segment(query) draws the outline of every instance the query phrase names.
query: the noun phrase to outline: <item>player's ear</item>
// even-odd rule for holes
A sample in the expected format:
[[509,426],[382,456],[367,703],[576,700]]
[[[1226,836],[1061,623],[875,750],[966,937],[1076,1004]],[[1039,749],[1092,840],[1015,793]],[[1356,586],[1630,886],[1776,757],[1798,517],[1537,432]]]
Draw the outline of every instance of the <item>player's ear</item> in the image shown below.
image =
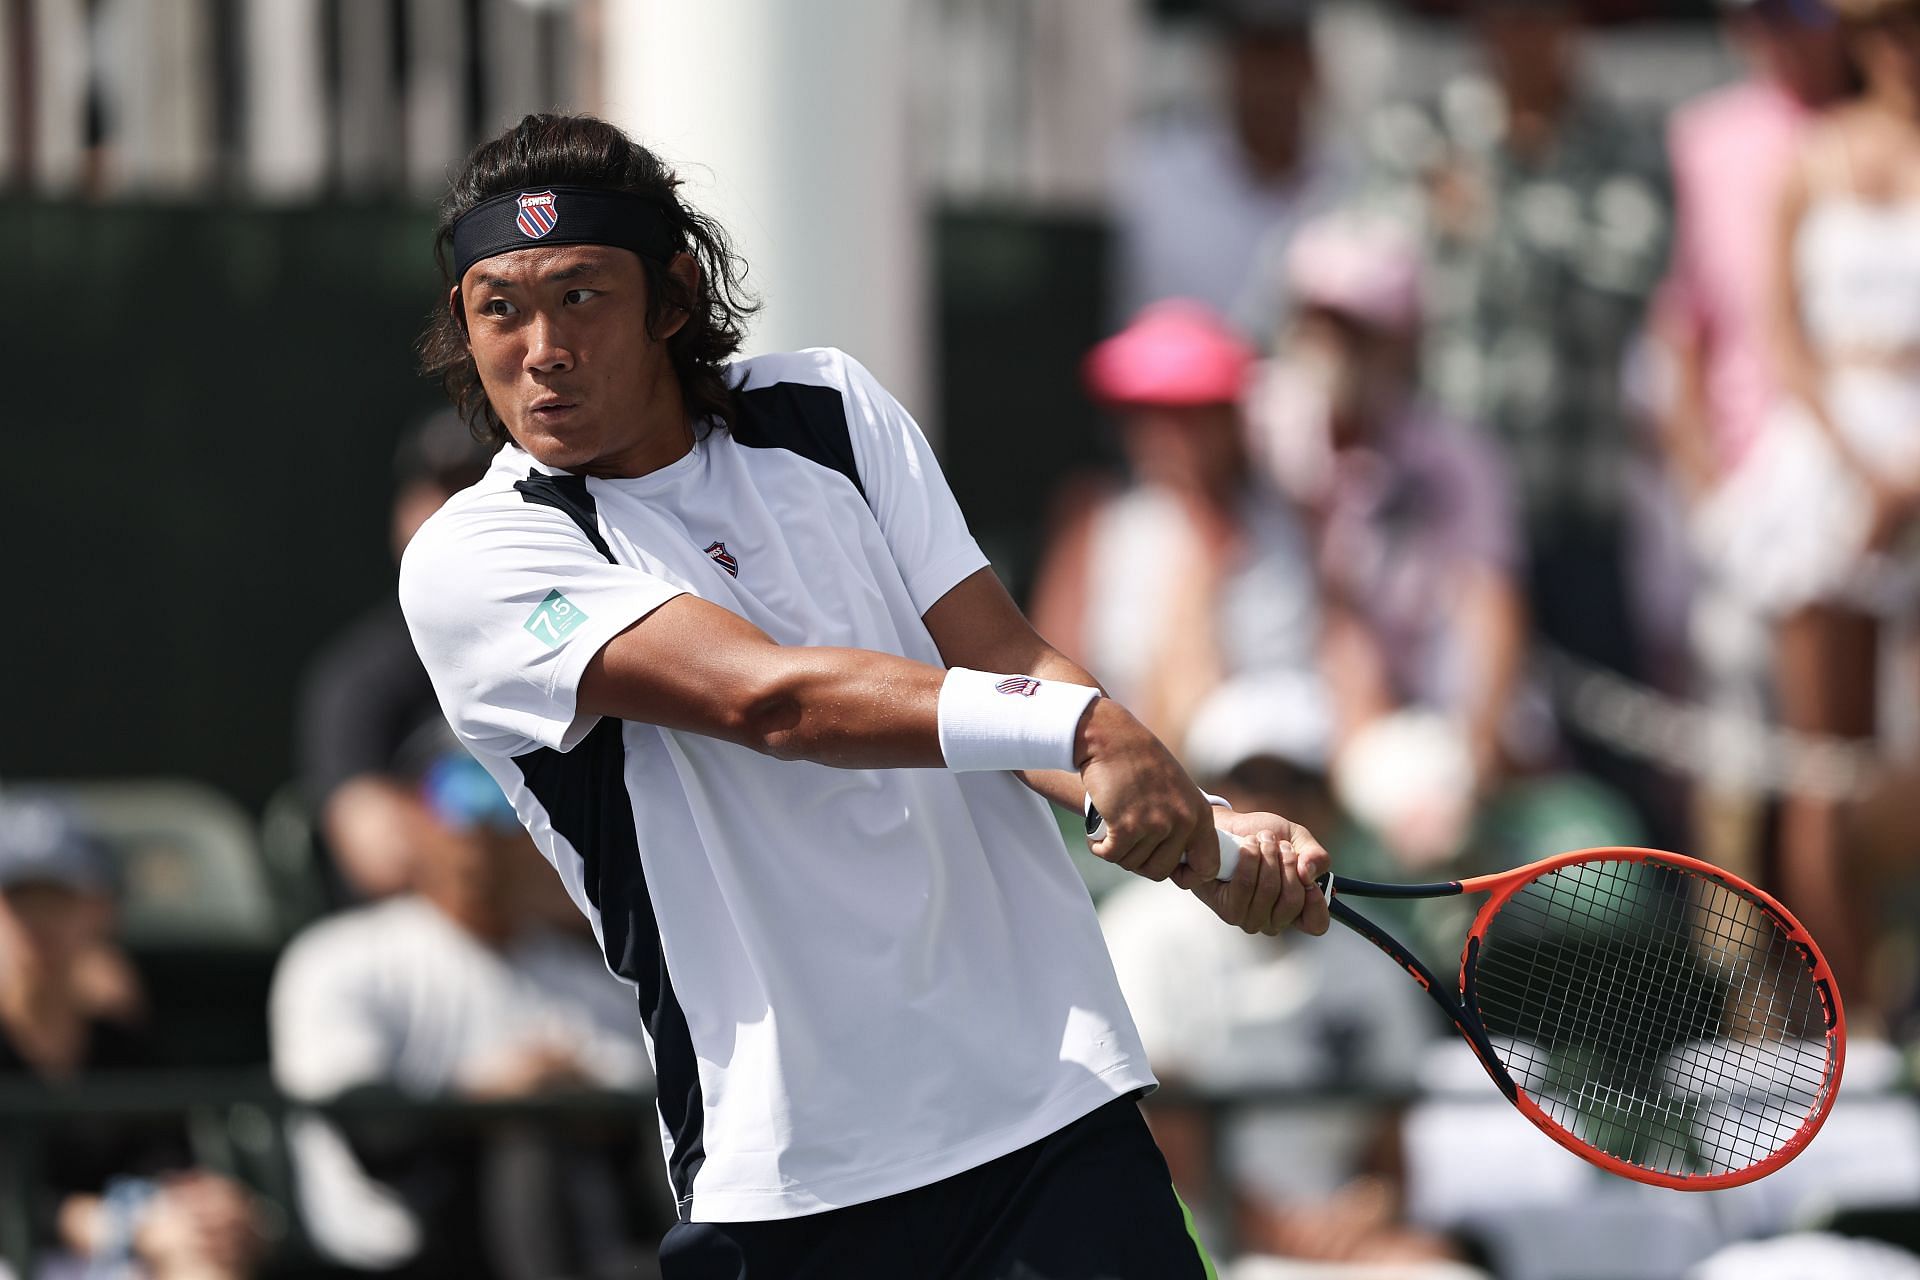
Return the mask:
[[464,314],[464,308],[460,287],[456,284],[450,290],[447,304],[450,316],[462,335],[463,343],[470,349],[470,339]]
[[665,341],[683,328],[691,316],[691,304],[698,295],[700,279],[700,268],[697,259],[690,253],[680,252],[667,262],[665,272],[673,297],[669,305],[661,315],[654,337],[660,341]]

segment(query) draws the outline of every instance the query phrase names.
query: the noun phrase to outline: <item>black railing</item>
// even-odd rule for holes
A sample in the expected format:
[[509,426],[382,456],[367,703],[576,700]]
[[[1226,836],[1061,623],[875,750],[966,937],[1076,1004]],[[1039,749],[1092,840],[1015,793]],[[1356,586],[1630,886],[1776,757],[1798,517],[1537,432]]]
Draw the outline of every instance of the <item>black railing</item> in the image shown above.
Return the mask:
[[[327,1103],[292,1100],[277,1089],[264,1069],[226,1071],[99,1073],[66,1085],[0,1079],[0,1259],[22,1277],[33,1273],[31,1262],[52,1242],[36,1239],[29,1190],[37,1185],[49,1135],[74,1121],[184,1122],[198,1166],[233,1177],[254,1191],[277,1249],[271,1270],[300,1272],[302,1262],[319,1262],[298,1220],[285,1123],[291,1115],[314,1114],[345,1120],[389,1116],[463,1132],[512,1124],[560,1124],[579,1117],[605,1116],[651,1134],[654,1124],[649,1093],[581,1090],[513,1100],[479,1101],[451,1096],[423,1097],[389,1089],[359,1089]],[[1200,1115],[1211,1160],[1208,1182],[1210,1218],[1230,1235],[1234,1217],[1227,1202],[1234,1182],[1226,1161],[1229,1144],[1215,1139],[1237,1113],[1257,1109],[1318,1109],[1358,1105],[1379,1116],[1434,1102],[1504,1106],[1490,1085],[1480,1094],[1366,1087],[1311,1088],[1260,1086],[1214,1089],[1169,1082],[1147,1099],[1147,1110]],[[1920,1245],[1920,1206],[1897,1206],[1888,1210]],[[1902,1079],[1891,1096],[1911,1096],[1917,1081]],[[1860,1232],[1908,1242],[1908,1237],[1868,1227]],[[661,1221],[673,1217],[662,1182]]]

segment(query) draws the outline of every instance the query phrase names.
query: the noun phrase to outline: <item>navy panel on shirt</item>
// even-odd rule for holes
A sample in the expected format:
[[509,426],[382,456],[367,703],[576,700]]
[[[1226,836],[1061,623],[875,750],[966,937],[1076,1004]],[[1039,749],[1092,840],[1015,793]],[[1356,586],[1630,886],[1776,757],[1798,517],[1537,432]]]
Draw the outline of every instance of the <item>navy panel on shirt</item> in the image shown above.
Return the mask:
[[[553,829],[570,843],[582,859],[584,888],[601,921],[606,956],[613,972],[635,984],[641,1015],[653,1040],[658,1107],[671,1139],[668,1174],[683,1218],[690,1210],[692,1183],[704,1159],[704,1106],[690,1028],[670,979],[639,850],[632,802],[625,779],[624,721],[606,716],[568,753],[542,748],[513,759],[529,789],[545,810]],[[527,502],[553,507],[567,514],[611,564],[617,562],[598,528],[597,507],[583,477],[571,474],[548,475],[535,471],[513,485]]]
[[849,432],[843,394],[833,387],[781,382],[735,393],[740,408],[731,430],[737,443],[752,448],[783,448],[845,475],[866,498]]

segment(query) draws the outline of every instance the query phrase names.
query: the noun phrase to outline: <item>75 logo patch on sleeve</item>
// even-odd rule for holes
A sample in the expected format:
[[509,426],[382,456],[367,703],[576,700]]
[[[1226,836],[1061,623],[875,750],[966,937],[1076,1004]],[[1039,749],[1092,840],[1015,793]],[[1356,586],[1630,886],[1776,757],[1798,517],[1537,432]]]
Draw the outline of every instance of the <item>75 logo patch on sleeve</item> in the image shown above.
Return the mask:
[[550,591],[524,623],[523,628],[551,648],[556,648],[587,619],[587,615],[555,588]]

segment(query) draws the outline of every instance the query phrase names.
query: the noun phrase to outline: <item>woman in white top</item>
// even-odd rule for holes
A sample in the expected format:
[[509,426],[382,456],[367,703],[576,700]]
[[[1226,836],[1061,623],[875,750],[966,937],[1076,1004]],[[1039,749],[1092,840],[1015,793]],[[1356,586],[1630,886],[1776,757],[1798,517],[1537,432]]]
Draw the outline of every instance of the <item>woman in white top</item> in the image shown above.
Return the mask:
[[[1775,247],[1774,347],[1783,402],[1734,491],[1745,546],[1734,559],[1753,598],[1777,617],[1776,675],[1780,714],[1790,728],[1861,739],[1874,734],[1877,650],[1883,621],[1920,612],[1920,316],[1920,0],[1835,0],[1865,91],[1812,126],[1784,189]],[[1837,803],[1827,796],[1790,794],[1783,811],[1781,879],[1787,900],[1824,942],[1844,989],[1860,971],[1860,922],[1850,918]]]

